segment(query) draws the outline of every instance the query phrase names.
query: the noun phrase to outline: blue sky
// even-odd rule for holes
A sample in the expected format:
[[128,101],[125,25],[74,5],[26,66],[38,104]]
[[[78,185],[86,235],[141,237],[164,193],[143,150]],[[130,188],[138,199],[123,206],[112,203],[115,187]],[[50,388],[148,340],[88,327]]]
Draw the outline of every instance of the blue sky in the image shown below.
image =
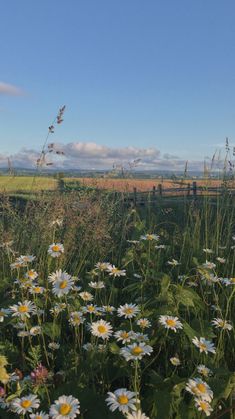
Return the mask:
[[138,149],[141,156],[141,149],[155,149],[160,151],[161,159],[166,154],[177,156],[181,159],[198,160],[211,155],[224,141],[227,135],[233,143],[235,136],[235,5],[234,0],[93,0],[43,0],[39,1],[25,0],[2,0],[1,5],[0,48],[1,53],[0,83],[14,86],[20,89],[22,94],[9,94],[0,86],[0,153],[3,159],[6,154],[16,155],[22,147],[32,150],[40,150],[49,124],[60,106],[67,105],[64,122],[54,134],[53,141],[64,144],[89,143],[119,152],[131,147]]

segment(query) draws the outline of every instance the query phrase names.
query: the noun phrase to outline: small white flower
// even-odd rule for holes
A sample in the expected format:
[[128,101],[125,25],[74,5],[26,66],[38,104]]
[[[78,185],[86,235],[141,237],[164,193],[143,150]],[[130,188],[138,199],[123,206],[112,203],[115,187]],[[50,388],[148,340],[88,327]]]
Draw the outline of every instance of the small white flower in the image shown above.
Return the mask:
[[212,375],[212,371],[203,364],[201,364],[197,366],[197,370],[201,375],[205,377],[210,377],[208,376]]
[[3,322],[6,316],[7,318],[8,316],[11,312],[11,310],[3,308],[1,308],[0,311],[0,322]]
[[92,335],[99,337],[100,337],[104,340],[109,339],[109,338],[112,334],[112,327],[110,323],[105,321],[101,319],[102,320],[100,320],[96,322],[92,322],[91,327],[91,331]]
[[202,264],[203,268],[209,269],[213,269],[217,266],[212,262],[210,262],[206,260],[206,261],[203,265]]
[[127,413],[127,414],[126,418],[129,419],[151,419],[148,417],[143,413],[139,410],[135,412]]
[[71,275],[70,275],[66,272],[60,269],[55,272],[49,275],[47,280],[53,284],[55,284],[57,282],[68,281],[72,279],[74,283],[74,279],[71,278]]
[[198,411],[201,411],[205,413],[207,415],[205,416],[210,416],[210,415],[213,410],[210,404],[206,401],[200,398],[195,398],[195,406],[197,407]]
[[102,272],[107,271],[112,265],[110,263],[106,262],[98,262],[95,266],[97,270],[100,270]]
[[217,328],[220,328],[226,330],[230,330],[228,331],[232,330],[233,326],[227,321],[220,318],[214,318],[211,322],[211,324]]
[[31,413],[32,411],[32,409],[36,409],[39,407],[40,403],[40,402],[36,395],[30,394],[27,396],[25,396],[21,398],[16,398],[11,402],[11,406],[12,410],[20,415],[22,414],[24,415],[27,413]]
[[116,309],[115,307],[109,305],[101,307],[101,311],[103,311],[105,313],[109,314],[113,314],[113,313]]
[[88,284],[91,288],[96,289],[100,289],[105,288],[105,285],[103,281],[99,281],[95,282],[92,281]]
[[30,419],[49,419],[49,415],[42,411],[41,412],[37,412],[34,414],[30,414]]
[[204,248],[203,251],[204,252],[210,254],[214,253],[213,252],[213,250],[208,248]]
[[179,366],[181,363],[178,357],[171,357],[170,360],[171,364],[175,366]]
[[122,270],[116,267],[114,266],[116,265],[110,265],[108,269],[107,268],[107,273],[108,271],[109,275],[115,277],[126,276],[126,270]]
[[80,326],[83,322],[84,324],[84,320],[85,320],[83,316],[83,313],[78,311],[76,311],[71,313],[70,312],[70,316],[69,323],[73,326]]
[[172,261],[167,261],[167,264],[173,266],[177,266],[181,264],[175,259],[170,260]]
[[68,280],[66,279],[63,280],[54,282],[53,285],[52,291],[54,295],[55,295],[59,298],[63,297],[63,296],[68,294],[72,289],[74,284],[74,281],[71,279]]
[[79,293],[79,294],[81,298],[85,301],[92,301],[94,298],[92,294],[86,291],[82,292]]
[[30,335],[35,336],[41,334],[42,329],[41,328],[40,326],[35,326],[31,328],[30,331]]
[[120,317],[124,317],[129,319],[135,317],[140,311],[139,307],[135,304],[127,304],[126,302],[126,304],[122,306],[122,304],[118,309],[118,316]]
[[140,236],[140,240],[149,241],[158,241],[160,238],[161,237],[155,234],[145,234],[147,235],[142,235]]
[[60,344],[56,342],[50,342],[48,345],[49,349],[54,350],[56,350],[60,348]]
[[155,248],[158,249],[165,249],[166,247],[167,246],[162,244],[160,245],[156,245]]
[[210,402],[213,398],[213,392],[208,385],[208,384],[199,378],[194,378],[196,379],[189,379],[187,383],[186,384],[186,390],[195,396],[198,397],[203,400]]
[[205,352],[207,355],[209,351],[210,352],[215,354],[216,351],[215,350],[214,344],[210,341],[205,339],[204,337],[200,337],[200,339],[199,339],[196,337],[195,336],[192,340],[192,341],[196,347],[198,347],[200,351],[200,353]]
[[25,275],[25,278],[29,279],[33,281],[34,280],[38,277],[38,274],[35,270],[31,269],[32,270],[28,270]]
[[30,291],[31,294],[35,295],[39,295],[44,293],[45,292],[45,288],[43,287],[41,287],[37,285],[33,286],[32,286],[29,291]]
[[58,398],[50,408],[49,414],[52,419],[73,419],[77,417],[77,416],[80,412],[80,403],[77,399],[72,396],[67,396],[63,395]]
[[218,262],[219,261],[222,265],[223,264],[227,261],[226,260],[225,258],[218,257],[216,258]]
[[139,326],[140,326],[141,329],[143,329],[151,327],[151,323],[150,322],[147,318],[139,318],[141,319],[137,320],[136,324]]
[[124,414],[126,414],[131,411],[136,411],[136,402],[139,402],[136,399],[137,394],[134,392],[129,391],[125,388],[121,388],[116,390],[112,393],[113,392],[108,392],[108,397],[106,398],[106,402],[108,405],[111,411],[113,412],[118,409],[118,410]]
[[48,253],[51,257],[56,258],[60,257],[64,252],[64,248],[63,244],[59,243],[54,243],[50,245],[48,249]]
[[175,333],[177,330],[178,329],[182,329],[183,327],[182,323],[179,321],[178,317],[176,317],[165,315],[161,315],[159,319],[159,323],[163,325],[165,328],[173,330]]
[[121,341],[123,344],[128,343],[135,338],[135,333],[132,331],[126,332],[128,331],[122,330],[118,330],[120,331],[116,331],[114,335],[117,340],[117,341]]
[[131,345],[126,346],[121,349],[121,353],[127,361],[137,360],[141,360],[145,355],[150,355],[153,350],[153,349],[151,346],[147,345],[143,342],[139,342],[141,343],[134,343]]
[[35,304],[30,301],[26,300],[23,302],[17,302],[19,303],[9,307],[12,313],[13,318],[14,317],[18,317],[25,321],[26,318],[30,318],[30,315],[36,313],[36,308]]

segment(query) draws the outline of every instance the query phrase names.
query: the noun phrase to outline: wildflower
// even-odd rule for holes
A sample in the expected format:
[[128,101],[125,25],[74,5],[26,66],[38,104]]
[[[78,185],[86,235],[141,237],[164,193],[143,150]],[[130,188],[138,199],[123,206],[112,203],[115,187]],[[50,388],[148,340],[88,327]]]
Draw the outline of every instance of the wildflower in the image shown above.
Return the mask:
[[48,249],[48,253],[51,257],[56,258],[61,256],[64,252],[64,248],[63,244],[59,243],[54,243],[50,245]]
[[89,305],[82,307],[82,310],[84,313],[97,314],[100,309],[100,308],[95,305],[91,304],[87,304]]
[[34,280],[38,277],[38,273],[34,270],[33,269],[28,271],[27,271],[25,275],[25,278],[32,280]]
[[140,311],[139,307],[135,304],[127,304],[126,302],[126,304],[122,306],[122,304],[118,309],[118,316],[120,317],[124,317],[130,319],[136,316]]
[[45,288],[43,287],[38,286],[34,285],[36,286],[32,286],[29,291],[30,291],[31,294],[37,295],[37,294],[39,295],[44,293],[45,292]]
[[138,326],[140,326],[141,329],[143,329],[151,327],[151,325],[150,321],[146,318],[142,318],[138,320],[136,321],[138,322],[136,322]]
[[50,308],[50,312],[56,316],[60,313],[65,309],[66,309],[66,304],[64,303],[57,303],[51,310]]
[[93,345],[89,342],[83,345],[83,349],[87,351],[91,351],[93,349]]
[[213,252],[213,250],[208,248],[204,248],[203,251],[204,252],[210,254],[214,253]]
[[17,334],[17,336],[22,338],[26,337],[30,335],[30,332],[29,332],[25,330],[21,330],[23,331],[19,331]]
[[106,262],[99,262],[95,265],[96,269],[97,269],[101,271],[102,272],[106,271],[111,267],[113,266],[110,263]]
[[56,350],[60,348],[60,344],[55,342],[50,342],[48,345],[49,349],[54,350]]
[[11,406],[12,410],[20,415],[22,414],[24,415],[27,413],[31,413],[32,411],[32,409],[36,409],[39,407],[40,403],[40,402],[36,395],[30,394],[27,396],[25,396],[21,398],[16,398],[12,401]]
[[50,223],[50,226],[56,226],[61,227],[63,224],[63,218],[58,218],[54,220]]
[[55,295],[59,298],[63,297],[63,296],[68,294],[71,290],[74,284],[73,280],[71,279],[63,279],[65,280],[57,281],[53,284],[52,293]]
[[235,285],[235,278],[229,278],[231,279],[227,278],[223,278],[221,282],[225,285],[227,286],[231,285]]
[[199,397],[202,401],[203,400],[210,402],[213,398],[213,392],[208,385],[208,384],[199,378],[194,378],[196,379],[189,379],[189,380],[186,384],[186,390],[195,396]]
[[17,257],[17,261],[20,263],[25,264],[33,262],[36,258],[35,256],[31,255],[21,255],[18,259]]
[[138,279],[141,279],[142,277],[142,276],[136,273],[134,273],[133,276]]
[[42,411],[41,412],[37,412],[34,414],[30,414],[30,419],[49,419],[49,415]]
[[197,366],[197,370],[201,375],[205,377],[210,377],[208,376],[212,375],[212,371],[203,364],[201,364]]
[[69,322],[72,326],[77,326],[81,325],[84,321],[85,320],[83,316],[83,314],[84,313],[77,311],[70,313],[70,317]]
[[49,414],[52,419],[64,419],[62,418],[70,419],[74,419],[80,412],[80,403],[78,399],[73,397],[72,395],[68,396],[62,395],[64,396],[60,396],[50,408]]
[[210,341],[206,340],[204,337],[200,337],[200,339],[199,339],[196,337],[195,336],[192,340],[192,341],[196,347],[197,346],[200,350],[200,353],[205,352],[207,355],[208,353],[209,352],[213,353],[217,352],[215,350],[214,344]]
[[207,269],[213,269],[217,266],[215,264],[206,260],[206,261],[202,266]]
[[41,334],[42,329],[41,328],[40,326],[35,326],[31,328],[30,331],[30,335],[35,336]]
[[30,375],[32,380],[33,380],[35,384],[40,384],[44,383],[47,379],[48,377],[48,373],[49,373],[46,367],[45,367],[41,364],[39,364],[31,373]]
[[167,261],[167,264],[173,266],[177,266],[181,264],[175,259],[170,260],[172,261]]
[[112,327],[110,323],[103,320],[98,320],[100,321],[94,322],[91,325],[91,331],[92,335],[99,337],[100,337],[104,340],[109,338],[112,334]]
[[165,249],[166,247],[166,245],[160,244],[162,245],[159,245],[153,246],[157,249]]
[[137,360],[141,360],[145,355],[150,355],[153,350],[153,349],[151,346],[147,345],[143,342],[141,343],[134,343],[131,345],[129,345],[121,349],[121,353],[127,361]]
[[218,261],[223,264],[227,261],[226,260],[225,258],[218,257],[216,258],[217,260]]
[[139,410],[138,411],[129,413],[127,413],[126,418],[129,419],[151,419],[148,417],[143,413]]
[[129,391],[125,388],[121,388],[119,389],[118,389],[113,392],[108,392],[108,396],[106,399],[107,404],[112,412],[113,412],[118,409],[118,410],[124,414],[126,414],[130,412],[131,411],[136,411],[136,402],[137,402],[136,398],[137,394],[134,392]]
[[85,301],[92,301],[94,298],[92,294],[86,291],[82,292],[79,293],[79,294],[81,298]]
[[214,318],[211,323],[211,324],[217,328],[220,328],[226,330],[232,330],[233,326],[227,321],[220,318]]
[[26,318],[30,318],[30,314],[35,314],[36,312],[36,308],[35,304],[27,300],[23,301],[25,302],[18,302],[18,305],[16,304],[12,306],[9,307],[12,313],[12,316],[21,318],[21,320],[25,320]]
[[102,311],[108,314],[113,314],[113,313],[116,309],[115,307],[108,305],[106,306],[102,306],[101,311]]
[[177,330],[178,329],[182,329],[183,325],[182,324],[178,319],[178,317],[169,316],[165,315],[161,315],[159,319],[159,323],[161,323],[165,328],[169,329],[174,330],[175,333]]
[[116,265],[110,265],[108,269],[107,268],[107,273],[108,271],[109,275],[115,277],[126,276],[126,270],[122,270],[117,268],[117,267],[114,266]]
[[114,335],[117,340],[118,341],[122,341],[123,344],[128,343],[132,340],[130,339],[134,339],[135,335],[136,334],[132,331],[126,332],[128,331],[122,330],[118,330],[120,331],[116,331]]
[[206,401],[200,398],[195,398],[195,406],[197,407],[198,411],[202,411],[207,415],[205,416],[210,416],[210,415],[213,410],[210,404]]
[[[58,282],[69,281],[71,279],[71,275],[70,275],[66,272],[60,269],[55,272],[49,275],[47,280],[53,284],[54,284]],[[74,280],[73,281],[74,283]]]
[[3,322],[6,316],[7,318],[8,316],[9,315],[11,311],[8,309],[1,308],[0,311],[0,322]]
[[170,360],[171,364],[175,366],[179,366],[181,363],[178,357],[171,357]]
[[158,241],[160,238],[161,237],[155,234],[145,234],[147,235],[142,235],[140,236],[140,240],[149,241]]
[[105,285],[103,281],[99,281],[95,282],[92,281],[88,284],[91,288],[96,289],[100,289],[105,288]]

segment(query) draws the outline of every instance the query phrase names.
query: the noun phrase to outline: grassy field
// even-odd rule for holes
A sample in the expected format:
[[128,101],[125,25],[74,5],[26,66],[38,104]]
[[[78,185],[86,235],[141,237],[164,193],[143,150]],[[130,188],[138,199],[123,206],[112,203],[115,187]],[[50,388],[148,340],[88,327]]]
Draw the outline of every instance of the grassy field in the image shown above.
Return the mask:
[[187,201],[170,206],[163,201],[156,207],[143,209],[123,208],[122,203],[109,194],[93,195],[84,190],[77,194],[50,195],[35,202],[29,200],[24,207],[16,206],[3,195],[0,205],[0,380],[0,417],[29,419],[37,417],[58,419],[78,417],[84,419],[201,419],[205,417],[234,419],[235,360],[234,310],[235,242],[235,199],[226,195],[213,200],[207,196],[201,201]]
[[44,190],[55,190],[57,187],[57,180],[51,177],[46,177],[16,176],[0,176],[0,192],[19,192],[23,191],[32,192]]

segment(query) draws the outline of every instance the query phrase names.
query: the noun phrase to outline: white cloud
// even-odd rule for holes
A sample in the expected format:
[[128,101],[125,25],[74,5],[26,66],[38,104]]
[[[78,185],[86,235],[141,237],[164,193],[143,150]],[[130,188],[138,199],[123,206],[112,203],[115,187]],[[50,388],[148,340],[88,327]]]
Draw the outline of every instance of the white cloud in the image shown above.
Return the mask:
[[[53,165],[47,167],[61,170],[78,169],[106,169],[110,170],[114,167],[118,167],[122,166],[129,169],[129,164],[135,160],[140,160],[137,168],[143,170],[184,170],[185,166],[185,160],[173,155],[167,153],[162,155],[156,147],[146,148],[128,146],[124,147],[110,147],[92,142],[73,142],[62,145],[54,143],[54,149],[65,154],[57,156],[53,153],[48,153],[47,158],[47,162],[53,162]],[[9,156],[14,168],[35,168],[37,160],[41,152],[30,149],[22,149],[13,155]],[[202,161],[188,161],[188,170],[197,170],[203,168],[203,158]],[[8,162],[7,158],[8,156],[0,154],[0,167],[7,167]]]
[[2,82],[0,82],[0,95],[20,96],[22,96],[24,94],[23,90],[18,87],[17,87],[13,85]]

